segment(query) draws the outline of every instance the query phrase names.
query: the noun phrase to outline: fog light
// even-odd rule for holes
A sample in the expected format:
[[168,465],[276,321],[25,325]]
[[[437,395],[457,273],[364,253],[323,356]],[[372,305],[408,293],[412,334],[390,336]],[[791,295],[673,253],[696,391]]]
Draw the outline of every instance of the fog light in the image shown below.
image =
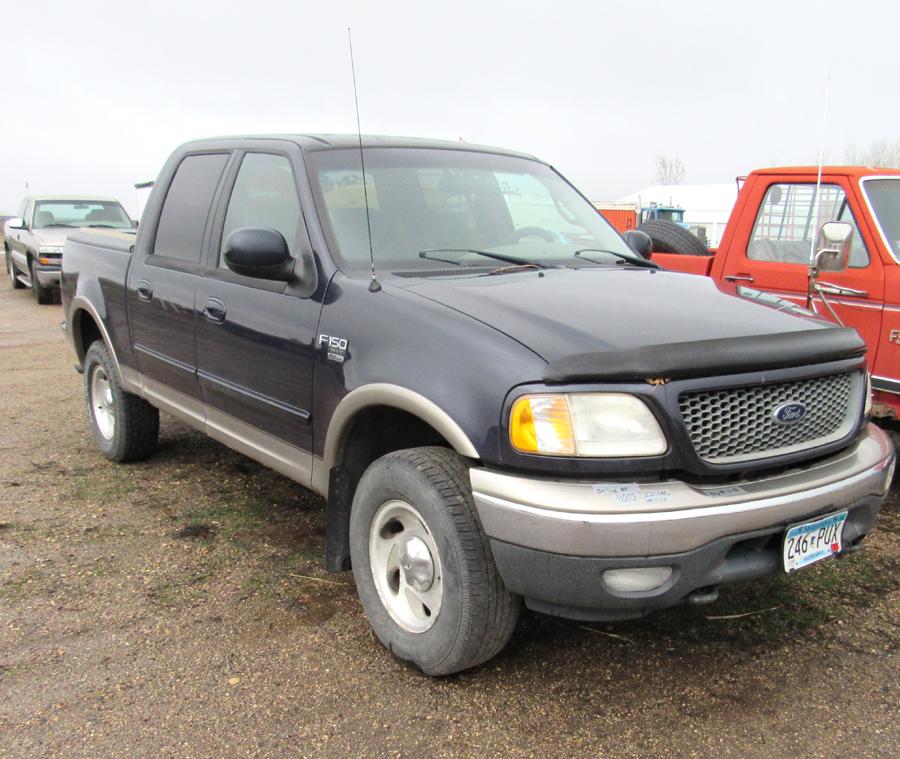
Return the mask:
[[648,591],[658,588],[668,581],[672,574],[672,567],[638,567],[636,568],[628,568],[607,570],[603,574],[603,581],[607,588],[615,592],[631,592]]

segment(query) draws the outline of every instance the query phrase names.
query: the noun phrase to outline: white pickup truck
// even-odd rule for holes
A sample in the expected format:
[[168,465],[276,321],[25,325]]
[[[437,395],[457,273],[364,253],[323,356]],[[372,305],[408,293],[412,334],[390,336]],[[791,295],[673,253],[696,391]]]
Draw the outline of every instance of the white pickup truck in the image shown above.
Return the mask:
[[8,220],[4,226],[4,249],[7,271],[14,289],[30,287],[39,303],[44,304],[51,303],[60,282],[63,247],[67,236],[73,228],[100,228],[130,230],[135,226],[120,202],[112,198],[53,196],[31,196],[22,201],[18,216]]

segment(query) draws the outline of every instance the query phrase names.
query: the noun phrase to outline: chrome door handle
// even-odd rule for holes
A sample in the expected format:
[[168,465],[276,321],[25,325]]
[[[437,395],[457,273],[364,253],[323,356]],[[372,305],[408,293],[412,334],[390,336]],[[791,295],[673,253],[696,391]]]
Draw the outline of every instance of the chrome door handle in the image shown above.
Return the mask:
[[152,284],[147,280],[140,280],[137,284],[136,291],[139,299],[146,301],[152,300],[153,292]]
[[226,316],[226,310],[224,302],[216,298],[208,298],[205,303],[203,310],[203,314],[206,319],[214,323],[224,323]]
[[753,282],[755,278],[751,275],[745,274],[737,274],[735,275],[728,275],[724,276],[724,280],[730,282],[744,281],[745,282]]
[[868,297],[867,291],[857,289],[833,284],[828,282],[820,281],[816,283],[816,289],[820,292],[830,295],[841,296]]

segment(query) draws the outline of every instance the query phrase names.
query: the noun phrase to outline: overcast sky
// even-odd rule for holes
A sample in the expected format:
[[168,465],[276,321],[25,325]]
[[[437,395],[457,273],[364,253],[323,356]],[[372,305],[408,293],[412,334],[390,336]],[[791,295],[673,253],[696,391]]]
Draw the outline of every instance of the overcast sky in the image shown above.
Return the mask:
[[840,163],[847,146],[900,137],[895,35],[900,19],[900,2],[870,0],[766,1],[593,2],[456,0],[452,2],[210,2],[104,2],[44,0],[9,4],[3,15],[4,104],[0,132],[0,212],[15,212],[28,181],[33,193],[113,194],[135,211],[135,182],[154,179],[171,149],[189,138],[240,133],[356,131],[346,28],[352,26],[363,132],[463,139],[529,151],[552,163],[594,200],[610,200],[652,183],[655,155],[675,153],[685,162],[688,182],[723,182],[759,166],[816,161],[827,76],[832,75],[826,141],[829,157]]

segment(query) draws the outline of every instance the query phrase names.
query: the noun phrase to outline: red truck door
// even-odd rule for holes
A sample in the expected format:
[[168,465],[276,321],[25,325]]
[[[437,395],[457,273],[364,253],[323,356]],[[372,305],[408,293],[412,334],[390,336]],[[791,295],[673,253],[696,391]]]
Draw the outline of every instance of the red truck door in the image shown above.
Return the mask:
[[[724,258],[719,276],[724,280],[778,295],[805,306],[808,262],[817,227],[829,220],[847,221],[854,227],[853,246],[849,268],[843,272],[822,274],[819,280],[840,319],[848,326],[856,328],[869,346],[878,346],[884,297],[884,271],[875,246],[866,243],[856,219],[864,217],[845,176],[824,176],[818,192],[815,180],[789,175],[756,175],[737,227],[727,249],[718,251]],[[816,298],[816,310],[827,318],[831,318],[827,308]],[[876,352],[869,351],[870,369]]]

